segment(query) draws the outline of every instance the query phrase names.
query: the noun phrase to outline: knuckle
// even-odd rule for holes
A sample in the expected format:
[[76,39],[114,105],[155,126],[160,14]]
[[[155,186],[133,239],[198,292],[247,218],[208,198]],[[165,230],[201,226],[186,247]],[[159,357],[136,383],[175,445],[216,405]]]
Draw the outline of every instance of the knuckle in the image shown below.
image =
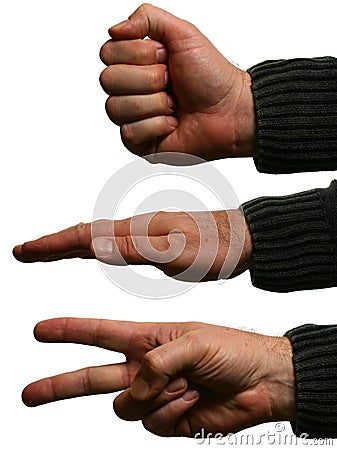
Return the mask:
[[205,334],[200,333],[200,329],[196,329],[198,322],[185,322],[184,326],[185,332],[182,337],[182,341],[186,354],[199,355],[201,356],[208,347],[208,343],[207,334],[205,340]]
[[135,133],[134,132],[133,126],[130,124],[123,124],[121,128],[121,134],[123,141],[128,142],[133,142]]
[[108,61],[112,59],[112,49],[110,41],[108,41],[104,43],[101,48],[100,51],[99,55],[102,62],[107,65]]
[[197,355],[197,354],[201,356],[207,350],[209,343],[205,339],[205,335],[200,335],[199,333],[195,332],[192,331],[189,335],[186,335],[186,352],[189,353]]
[[203,323],[196,321],[189,321],[184,323],[186,330],[189,331],[200,330],[201,327],[203,327]]
[[82,383],[83,391],[84,395],[90,395],[92,392],[91,373],[91,372],[90,368],[87,368],[84,372],[82,378]]
[[128,135],[125,135],[124,128],[127,125],[122,125],[120,128],[120,133],[122,142],[125,147],[132,153],[139,156],[143,156],[146,152],[147,146],[148,148],[149,143],[145,143],[138,138],[138,140],[139,144],[138,145],[136,140],[136,142],[129,139],[128,140]]
[[113,407],[114,411],[117,416],[118,417],[123,420],[128,420],[128,416],[122,406],[119,397],[116,397],[113,402]]
[[170,213],[167,211],[159,211],[155,213],[151,220],[153,220],[166,221],[169,217]]
[[155,435],[163,437],[164,436],[164,432],[158,428],[158,427],[152,417],[146,417],[142,419],[142,421],[143,427],[148,431]]
[[146,417],[147,418],[143,418],[142,421],[143,427],[148,431],[154,434],[157,434],[152,430],[154,430],[153,426],[152,421],[150,418]]
[[118,397],[116,397],[113,401],[113,408],[114,412],[119,418],[124,420],[123,413],[120,408]]
[[110,96],[106,101],[105,106],[106,112],[110,120],[117,125],[121,125],[122,123],[122,119],[120,111],[119,101],[118,98]]
[[163,365],[163,361],[159,353],[153,350],[149,352],[144,356],[143,363],[151,373],[158,373]]
[[126,124],[122,125],[121,130],[122,137],[125,142],[135,144],[140,144],[141,142],[138,134],[135,127],[131,122],[130,124]]
[[110,74],[109,67],[106,67],[101,73],[99,79],[99,81],[102,87],[105,91],[107,90],[110,82]]
[[151,4],[144,2],[146,3],[142,3],[138,9],[139,12],[145,15],[147,15],[147,14],[151,8],[152,6]]
[[86,234],[88,226],[88,224],[86,223],[81,222],[79,223],[73,227],[74,232],[76,236],[76,238],[80,247],[85,247],[84,238]]
[[30,242],[24,242],[26,243],[22,244],[22,252],[25,253],[29,253],[31,245]]
[[142,423],[145,429],[150,432],[154,434],[156,434],[154,425],[152,419],[148,417],[142,419]]
[[131,235],[127,235],[126,237],[125,235],[121,241],[121,248],[120,248],[122,256],[124,255],[130,258],[130,257],[134,256],[135,252],[135,248],[132,236]]
[[162,236],[160,240],[160,245],[158,249],[157,247],[157,251],[162,252],[169,252],[167,251],[171,250],[171,246],[170,242],[166,236]]
[[169,230],[169,224],[170,212],[164,211],[158,211],[152,213],[148,223],[148,226],[159,228],[164,225],[168,232]]

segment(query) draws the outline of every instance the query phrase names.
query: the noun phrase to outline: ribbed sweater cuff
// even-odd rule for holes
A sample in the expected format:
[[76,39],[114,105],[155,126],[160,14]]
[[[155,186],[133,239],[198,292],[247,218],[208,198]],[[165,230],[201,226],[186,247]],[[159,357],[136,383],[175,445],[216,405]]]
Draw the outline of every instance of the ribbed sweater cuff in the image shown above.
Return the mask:
[[286,333],[292,344],[297,394],[297,420],[291,425],[296,436],[305,435],[309,438],[337,438],[337,325],[331,325],[321,326],[308,324],[291,330]]
[[268,173],[286,173],[325,170],[333,170],[337,168],[337,59],[330,57],[268,61],[263,62],[247,70],[251,75],[258,127],[258,155],[255,161],[258,171]]
[[270,291],[283,292],[337,286],[337,182],[335,179],[327,189],[316,189],[287,196],[275,197],[261,197],[243,204],[242,208],[253,240],[253,267],[251,271],[252,284],[256,287]]

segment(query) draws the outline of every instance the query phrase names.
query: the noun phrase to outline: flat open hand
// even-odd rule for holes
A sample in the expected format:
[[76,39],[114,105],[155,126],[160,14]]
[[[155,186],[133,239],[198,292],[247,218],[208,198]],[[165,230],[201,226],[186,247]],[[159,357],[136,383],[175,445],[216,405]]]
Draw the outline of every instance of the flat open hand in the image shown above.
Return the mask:
[[61,318],[40,322],[35,329],[35,337],[42,342],[70,342],[91,345],[122,353],[127,357],[124,363],[88,368],[43,379],[27,386],[23,392],[23,400],[27,406],[35,406],[58,400],[87,395],[100,394],[125,390],[115,399],[114,406],[117,415],[127,420],[142,420],[145,427],[153,433],[164,436],[193,436],[204,428],[206,433],[232,433],[263,422],[277,420],[292,420],[295,416],[294,374],[290,341],[284,337],[271,337],[203,323],[141,323],[88,319]]
[[[172,152],[191,154],[207,160],[240,156],[252,156],[254,152],[256,128],[254,105],[249,74],[231,64],[195,26],[149,4],[144,4],[124,22],[111,28],[109,32],[111,39],[102,46],[101,59],[108,67],[101,73],[100,82],[109,97],[105,106],[110,119],[121,127],[121,136],[126,147],[134,153],[142,156],[146,154]],[[147,35],[151,39],[144,39]]]
[[251,266],[252,245],[248,227],[241,210],[228,210],[230,211],[198,212],[159,212],[140,215],[124,220],[102,220],[91,223],[80,224],[67,229],[15,247],[13,253],[16,259],[23,262],[52,261],[68,258],[96,258],[103,262],[114,265],[139,264],[148,264],[156,266],[168,275],[184,281],[214,280],[238,275]]

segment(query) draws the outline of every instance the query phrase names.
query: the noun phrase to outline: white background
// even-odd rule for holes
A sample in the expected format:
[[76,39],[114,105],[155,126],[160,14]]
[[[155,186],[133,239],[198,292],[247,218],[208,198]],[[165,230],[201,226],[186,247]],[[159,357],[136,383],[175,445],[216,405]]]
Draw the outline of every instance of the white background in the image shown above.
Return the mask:
[[[14,245],[83,221],[90,221],[97,196],[106,180],[116,171],[136,159],[121,144],[118,129],[107,118],[104,108],[105,96],[99,85],[98,78],[103,66],[98,57],[99,47],[108,39],[107,28],[124,19],[140,4],[136,1],[19,0],[2,2],[0,15],[1,77],[1,200],[2,205],[1,274],[2,344],[1,378],[2,419],[0,447],[8,449],[115,448],[135,448],[145,442],[148,449],[163,448],[201,448],[192,440],[164,439],[151,435],[138,423],[122,422],[113,414],[112,395],[75,399],[31,409],[21,403],[21,390],[29,382],[50,375],[86,366],[120,361],[121,357],[102,350],[68,344],[43,344],[35,342],[32,332],[35,323],[43,319],[62,316],[91,317],[144,321],[195,320],[253,329],[262,333],[278,334],[303,323],[335,323],[335,290],[300,292],[284,295],[265,292],[252,287],[248,273],[222,285],[215,283],[201,284],[184,295],[170,300],[144,300],[122,292],[106,278],[95,261],[70,260],[49,264],[23,265],[12,259],[11,250]],[[245,0],[226,2],[213,0],[188,2],[173,0],[157,0],[157,5],[196,24],[226,56],[244,69],[262,60],[294,57],[335,56],[335,1],[284,1],[278,2]],[[252,160],[219,161],[213,164],[226,176],[242,202],[261,195],[282,195],[328,185],[335,173],[302,174],[277,176],[258,174]],[[273,423],[253,428],[255,436],[274,431]],[[291,433],[288,424],[285,433]]]

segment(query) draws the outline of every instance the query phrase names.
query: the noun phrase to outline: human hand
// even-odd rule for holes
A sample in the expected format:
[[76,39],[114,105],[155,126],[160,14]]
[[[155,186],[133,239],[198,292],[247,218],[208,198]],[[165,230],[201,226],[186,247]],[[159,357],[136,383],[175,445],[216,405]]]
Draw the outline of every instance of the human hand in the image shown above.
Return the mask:
[[[107,113],[111,120],[121,127],[121,136],[126,147],[134,153],[143,156],[147,154],[173,152],[191,154],[207,160],[211,160],[229,157],[253,156],[255,150],[256,132],[255,114],[250,75],[246,72],[236,67],[223,57],[207,38],[193,25],[149,4],[143,4],[128,20],[111,28],[109,32],[111,39],[102,46],[101,59],[108,66],[101,74],[100,81],[103,88],[109,96],[106,105]],[[147,35],[151,39],[144,39]]]
[[287,337],[271,337],[224,327],[194,322],[186,323],[142,323],[88,319],[62,318],[41,322],[35,328],[35,339],[44,342],[69,342],[91,345],[122,353],[127,357],[124,363],[82,369],[77,371],[46,378],[29,385],[23,390],[23,401],[28,406],[35,406],[58,400],[81,396],[114,392],[124,390],[114,401],[114,407],[118,416],[126,420],[142,420],[145,428],[156,434],[164,436],[194,436],[203,428],[206,433],[232,433],[264,422],[295,419],[295,394],[291,344]]
[[251,267],[252,245],[249,230],[241,210],[228,210],[230,211],[198,212],[164,212],[143,214],[124,220],[102,220],[86,224],[82,223],[67,229],[15,247],[13,251],[15,258],[22,262],[52,261],[68,258],[96,258],[105,263],[114,265],[137,264],[148,264],[156,266],[166,274],[183,281],[203,281],[236,276]]

